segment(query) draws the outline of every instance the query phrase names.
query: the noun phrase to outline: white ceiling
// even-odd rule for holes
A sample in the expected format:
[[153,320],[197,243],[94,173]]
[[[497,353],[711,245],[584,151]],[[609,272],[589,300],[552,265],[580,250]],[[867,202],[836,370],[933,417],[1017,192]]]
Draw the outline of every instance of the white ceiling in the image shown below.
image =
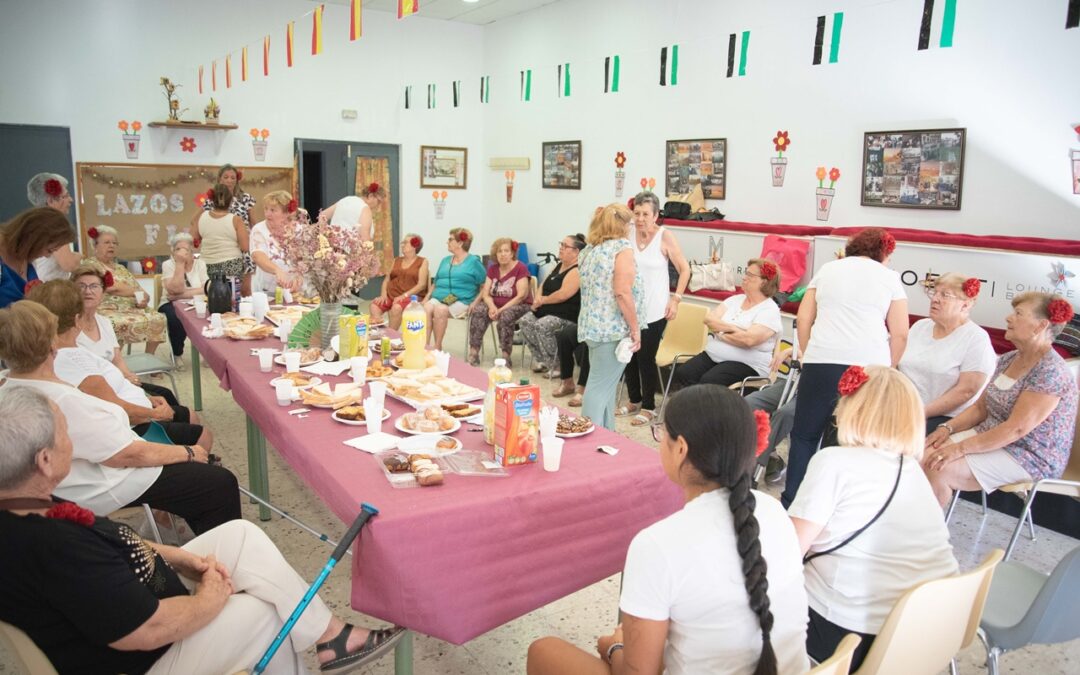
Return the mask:
[[[417,15],[428,18],[462,22],[480,25],[488,24],[539,8],[560,0],[480,0],[474,3],[467,3],[462,0],[419,0],[420,9]],[[397,13],[397,0],[363,0],[363,8]],[[350,0],[318,0],[341,5],[350,5]]]

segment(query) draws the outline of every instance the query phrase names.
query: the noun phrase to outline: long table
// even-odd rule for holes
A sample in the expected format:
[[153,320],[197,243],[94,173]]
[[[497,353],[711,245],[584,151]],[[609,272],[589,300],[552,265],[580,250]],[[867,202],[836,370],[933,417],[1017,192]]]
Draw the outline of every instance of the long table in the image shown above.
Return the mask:
[[[587,436],[566,440],[559,472],[545,472],[539,464],[511,467],[509,478],[448,476],[440,487],[404,489],[391,488],[374,456],[347,447],[341,442],[367,432],[364,428],[335,423],[328,411],[315,409],[302,420],[278,406],[269,380],[280,373],[260,373],[252,347],[281,345],[280,340],[238,341],[205,338],[201,332],[206,323],[191,312],[178,311],[197,353],[203,357],[248,416],[249,456],[252,492],[268,499],[269,481],[265,455],[268,439],[288,464],[344,523],[353,521],[363,500],[379,507],[380,513],[365,530],[352,561],[352,606],[359,611],[457,645],[622,570],[629,541],[639,530],[682,507],[682,495],[663,473],[655,451],[600,427]],[[487,374],[453,358],[449,375],[464,383],[484,388]],[[463,428],[454,434],[468,449],[489,449],[481,435]],[[382,426],[393,434],[393,420],[413,408],[387,396],[391,417]],[[193,385],[200,379],[198,358],[192,353]],[[596,450],[601,444],[620,449],[614,457]]]

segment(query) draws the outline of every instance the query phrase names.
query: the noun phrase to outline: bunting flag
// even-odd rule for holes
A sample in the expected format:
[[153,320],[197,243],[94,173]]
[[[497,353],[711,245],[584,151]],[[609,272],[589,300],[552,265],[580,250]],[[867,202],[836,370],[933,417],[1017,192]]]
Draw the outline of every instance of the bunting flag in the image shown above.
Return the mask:
[[1076,28],[1080,27],[1080,0],[1069,0],[1066,19],[1066,29]]
[[362,0],[351,0],[350,19],[350,30],[349,37],[350,41],[357,41],[362,35]]
[[211,74],[211,83],[212,91],[216,91],[216,60],[212,61]]
[[[818,16],[817,21],[812,65],[821,65],[824,48],[828,46],[829,52],[828,63],[837,63],[838,61],[843,21],[843,12],[836,12],[831,17],[831,23],[826,15]],[[830,39],[826,41],[826,32],[830,35]]]
[[481,76],[480,81],[480,103],[489,103],[490,85],[490,76]]
[[225,77],[226,89],[231,88],[231,55],[227,54],[225,58]]
[[287,67],[293,67],[294,47],[294,22],[290,21],[287,25],[286,38],[286,57]]
[[924,0],[924,5],[920,27],[917,50],[927,50],[933,43],[942,48],[948,48],[953,46],[953,35],[955,23],[956,7],[956,0]]
[[436,107],[435,96],[435,84],[427,84],[427,109],[433,109]]
[[527,102],[531,100],[531,69],[530,69],[520,71],[520,89],[519,96],[521,101]]
[[263,69],[264,77],[269,75],[269,62],[270,40],[270,35],[265,35],[263,41]]
[[412,86],[405,86],[405,94],[404,99],[405,105],[405,109],[410,109],[411,105],[411,94]]
[[248,78],[248,50],[247,46],[243,46],[241,54],[241,71],[242,81],[246,82]]
[[398,18],[400,19],[418,12],[419,8],[419,0],[398,0]]
[[604,93],[617,93],[619,90],[620,68],[620,58],[618,54],[613,56],[605,57],[604,64],[605,81],[604,88]]
[[203,86],[204,66],[200,65],[198,68],[198,93],[201,94],[203,93]]
[[677,44],[670,47],[662,47],[660,51],[660,86],[674,86],[678,84],[678,68],[679,46]]
[[571,94],[571,84],[570,63],[560,64],[557,68],[557,93],[558,97],[569,97]]
[[452,82],[453,98],[453,107],[459,107],[460,99],[460,91],[461,81],[457,80]]
[[739,62],[737,74],[740,78],[746,75],[746,69],[750,31],[743,31],[741,34],[733,33],[729,35],[727,67],[726,76],[728,78],[735,76],[735,63],[736,53],[739,53]]
[[324,5],[320,4],[314,10],[312,16],[312,30],[311,53],[314,56],[321,54],[323,48],[322,29],[322,20]]

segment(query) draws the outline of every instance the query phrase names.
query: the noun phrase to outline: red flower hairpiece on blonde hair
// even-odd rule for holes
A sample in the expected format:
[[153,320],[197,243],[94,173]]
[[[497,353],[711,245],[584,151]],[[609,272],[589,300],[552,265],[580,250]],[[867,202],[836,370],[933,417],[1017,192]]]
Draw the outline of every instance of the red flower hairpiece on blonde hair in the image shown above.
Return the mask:
[[115,282],[113,275],[111,271],[105,271],[103,278],[103,284],[105,289],[109,288],[113,286]]
[[457,239],[461,242],[465,242],[469,240],[469,236],[468,232],[464,230],[460,230],[457,235]]
[[26,283],[23,290],[23,294],[26,295],[34,288],[44,283],[39,279],[35,279]]
[[49,179],[45,181],[43,188],[45,193],[51,197],[60,197],[63,192],[63,187],[59,180],[55,179]]
[[374,194],[378,192],[380,188],[380,186],[377,182],[373,182],[368,185],[367,192],[370,194]]
[[46,511],[45,515],[49,518],[67,520],[86,527],[92,526],[95,521],[95,516],[91,510],[81,507],[74,503],[70,502],[63,502],[55,505]]
[[512,252],[516,255],[519,247],[519,243],[515,240],[511,240],[510,245]]
[[1074,311],[1070,303],[1065,300],[1060,298],[1056,298],[1050,302],[1047,308],[1048,317],[1051,324],[1064,324],[1069,322],[1074,315]]
[[850,366],[843,374],[838,384],[838,391],[841,396],[848,396],[854,393],[864,384],[869,380],[869,376],[861,366]]
[[981,283],[979,279],[975,278],[967,278],[962,285],[962,289],[966,297],[970,298],[974,298],[979,294],[981,287]]
[[418,250],[422,247],[423,243],[421,236],[414,236],[409,239],[410,246]]
[[90,227],[87,232],[88,237],[96,242],[99,235],[99,232],[96,227]]
[[895,251],[896,245],[895,237],[888,232],[883,232],[881,239],[883,249],[886,255],[890,255]]
[[760,266],[762,277],[767,280],[772,280],[778,275],[778,269],[776,265],[769,261],[765,261]]
[[286,211],[289,213],[295,213],[298,209],[298,201],[294,198],[289,201],[286,206]]
[[753,414],[755,419],[757,434],[755,456],[760,456],[768,446],[768,440],[770,432],[770,418],[769,414],[762,410],[755,410]]
[[236,179],[239,183],[239,181],[243,180],[243,173],[241,170],[237,169],[235,172],[236,176]]

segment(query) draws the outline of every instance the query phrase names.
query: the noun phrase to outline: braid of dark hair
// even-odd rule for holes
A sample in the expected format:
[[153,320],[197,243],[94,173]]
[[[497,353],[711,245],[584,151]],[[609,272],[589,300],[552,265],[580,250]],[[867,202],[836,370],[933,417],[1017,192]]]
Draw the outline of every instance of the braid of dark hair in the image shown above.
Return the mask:
[[774,620],[768,595],[767,564],[761,553],[759,524],[754,514],[756,501],[751,489],[751,473],[743,473],[730,489],[729,504],[734,520],[738,552],[742,560],[742,571],[751,609],[758,617],[762,633],[762,649],[754,675],[778,675],[777,656],[771,643],[771,632]]

